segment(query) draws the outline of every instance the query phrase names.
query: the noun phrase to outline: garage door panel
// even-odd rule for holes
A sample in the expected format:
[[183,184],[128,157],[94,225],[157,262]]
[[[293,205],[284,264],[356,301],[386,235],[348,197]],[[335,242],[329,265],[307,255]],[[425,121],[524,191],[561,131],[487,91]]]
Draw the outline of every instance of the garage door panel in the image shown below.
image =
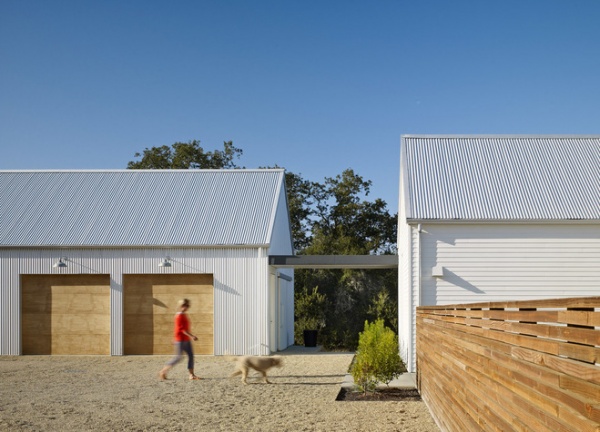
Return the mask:
[[203,328],[197,331],[195,330],[192,332],[199,338],[202,336],[210,336],[212,339],[212,336],[214,333],[212,328]]
[[62,293],[55,293],[53,289],[52,295],[51,308],[50,312],[53,313],[85,314],[94,313],[110,314],[110,303],[107,299],[107,293],[73,293],[71,294],[66,292]]
[[213,326],[213,321],[212,317],[209,317],[205,315],[200,316],[192,317],[191,316],[192,326],[192,332],[199,331],[200,328],[207,328],[211,330],[212,332]]
[[196,332],[193,333],[199,338],[199,340],[203,338],[210,338],[210,339],[212,342],[213,332],[208,329],[204,330],[203,328],[203,330]]
[[127,297],[127,301],[124,305],[124,314],[131,314],[152,313],[155,307],[163,310],[166,306],[161,305],[150,293],[142,294],[133,294],[128,292],[126,295]]
[[146,289],[149,276],[154,280],[154,285],[161,293],[169,293],[173,291],[168,288],[177,285],[181,291],[186,291],[185,286],[194,287],[193,291],[196,292],[198,287],[204,286],[206,292],[212,291],[213,281],[212,275],[192,274],[157,274],[153,275],[141,274],[137,275],[133,274],[124,275],[127,279],[127,289],[133,292],[137,292],[144,293]]
[[23,313],[22,316],[22,332],[25,334],[36,335],[40,335],[44,336],[51,335],[51,323],[49,315],[45,314],[41,314]]
[[23,355],[36,355],[43,354],[47,355],[52,354],[52,339],[49,334],[37,337],[37,338],[29,340],[27,344],[23,343]]
[[50,313],[52,305],[51,304],[51,299],[52,297],[49,291],[45,293],[30,292],[28,293],[23,292],[22,299],[22,312],[25,314],[41,314],[39,313],[46,314]]
[[60,335],[52,338],[52,354],[57,355],[71,355],[75,352],[79,355],[110,355],[110,335],[88,335],[84,337],[77,335]]
[[195,285],[185,284],[186,285],[178,284],[169,285],[165,284],[157,284],[153,286],[153,291],[157,294],[163,294],[168,296],[173,294],[174,292],[181,293],[181,295],[190,294],[196,295],[200,293],[209,294],[212,292],[212,285],[208,285],[200,284]]
[[43,316],[36,316],[28,314],[23,316],[23,320],[22,329],[24,333],[37,335],[38,337],[56,335],[77,335],[81,337],[86,337],[96,335],[101,335],[105,336],[110,333],[110,324],[106,322],[106,318],[104,315],[90,314],[86,317],[75,317],[68,315],[53,315],[51,320],[45,320]]
[[[53,295],[68,294],[73,295],[77,294],[94,295],[104,295],[106,286],[88,285],[51,285],[51,291]],[[81,277],[77,275],[78,279]]]
[[[154,325],[153,316],[150,314],[145,314],[141,315],[124,315],[124,326],[127,332],[125,340],[129,336],[133,335],[153,333],[154,329]],[[136,331],[132,331],[133,328]]]
[[105,314],[97,314],[89,313],[84,315],[64,314],[53,314],[52,318],[51,327],[53,333],[64,335],[81,335],[79,336],[103,335],[110,334],[110,322],[106,320]]
[[125,315],[125,326],[129,329],[135,328],[135,334],[153,334],[156,328],[160,328],[166,326],[170,326],[172,334],[173,320],[172,316],[164,315],[142,314],[135,315],[135,314]]
[[180,293],[176,292],[166,294],[156,293],[156,291],[151,291],[154,299],[153,306],[155,313],[159,313],[173,315],[177,312],[177,305],[179,300],[183,298],[187,298],[191,300],[191,305],[190,312],[196,305],[196,294],[188,291]]
[[[124,346],[125,354],[144,355],[160,354],[161,353],[155,352],[155,348],[153,348],[153,338],[151,334],[149,335],[141,335],[129,336],[125,341]],[[165,352],[162,354],[169,354],[173,352],[172,346],[169,352]]]
[[200,355],[213,355],[214,351],[213,346],[213,339],[208,337],[204,338],[200,337],[198,341],[194,343],[194,353]]
[[173,314],[164,314],[156,315],[157,314],[153,315],[154,323],[154,327],[157,328],[171,327],[171,332],[173,332],[174,317]]
[[110,354],[110,275],[21,275],[22,329],[22,340],[23,354],[54,354],[69,355],[92,354],[101,355]]
[[149,352],[145,354],[167,355],[173,355],[174,353],[174,347],[173,343],[166,343],[162,340],[159,342],[154,342],[154,347],[153,352]]
[[[213,305],[213,293],[207,294],[200,294],[188,291],[184,292],[175,291],[172,293],[161,294],[153,290],[152,292],[154,300],[152,304],[157,313],[163,313],[174,314],[177,310],[177,302],[183,298],[188,298],[191,302],[191,307],[188,313],[196,313],[201,310],[205,310],[208,305],[210,311],[212,311]],[[178,287],[174,287],[175,290]]]
[[[173,327],[178,301],[183,298],[188,298],[191,302],[191,307],[188,315],[192,325],[191,329],[192,333],[205,335],[205,346],[202,351],[209,354],[213,353],[214,290],[212,286],[213,276],[209,275],[188,274],[184,275],[177,274],[169,275],[159,274],[155,275],[124,275],[123,279],[124,291],[124,340],[125,354],[173,354]],[[195,352],[198,345],[197,341],[194,345]]]
[[208,295],[198,296],[197,294],[188,292],[179,294],[163,295],[159,295],[153,290],[147,290],[145,294],[133,294],[128,291],[126,293],[127,302],[124,306],[124,314],[131,314],[147,313],[160,314],[164,314],[172,316],[176,313],[177,304],[180,299],[185,298],[193,299],[190,311],[195,310],[198,306],[198,311],[208,312],[212,312],[213,308],[213,295]]
[[197,296],[197,304],[192,304],[192,308],[196,309],[194,313],[204,314],[208,313],[212,313],[214,309],[214,297],[212,293],[209,295],[205,294],[201,294]]

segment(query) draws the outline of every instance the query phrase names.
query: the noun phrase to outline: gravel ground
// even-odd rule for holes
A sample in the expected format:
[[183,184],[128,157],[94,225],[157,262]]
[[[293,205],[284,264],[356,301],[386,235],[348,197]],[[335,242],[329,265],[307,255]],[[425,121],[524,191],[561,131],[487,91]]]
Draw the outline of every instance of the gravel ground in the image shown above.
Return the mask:
[[284,367],[270,371],[271,385],[263,384],[257,375],[250,377],[248,385],[243,385],[238,377],[230,378],[235,365],[225,357],[196,356],[196,373],[203,378],[199,381],[189,381],[184,361],[172,369],[168,381],[160,381],[157,374],[169,356],[0,356],[0,431],[307,431],[439,431],[423,401],[380,402],[357,402],[335,401],[353,354],[339,353],[286,354],[287,349],[284,353]]

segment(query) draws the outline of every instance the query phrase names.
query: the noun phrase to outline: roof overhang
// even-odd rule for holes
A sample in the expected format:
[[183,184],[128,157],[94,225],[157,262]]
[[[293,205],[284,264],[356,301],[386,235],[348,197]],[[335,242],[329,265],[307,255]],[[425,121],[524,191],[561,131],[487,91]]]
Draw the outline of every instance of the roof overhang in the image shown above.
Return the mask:
[[600,219],[425,219],[407,218],[405,222],[409,225],[428,224],[476,224],[515,225],[522,224],[526,225],[531,224],[557,225],[566,224],[600,224]]
[[398,268],[398,261],[398,255],[301,255],[269,255],[269,265],[281,268],[332,269],[354,268],[357,269],[387,269]]

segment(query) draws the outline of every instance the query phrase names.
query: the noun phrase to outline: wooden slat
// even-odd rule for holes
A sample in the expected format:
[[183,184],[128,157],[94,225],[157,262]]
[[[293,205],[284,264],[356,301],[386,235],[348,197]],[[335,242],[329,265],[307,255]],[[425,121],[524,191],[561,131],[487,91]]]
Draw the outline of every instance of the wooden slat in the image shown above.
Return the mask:
[[[561,316],[558,311],[535,314],[531,312],[508,312],[493,310],[495,311],[478,311],[473,318],[470,314],[452,315],[448,314],[431,316],[443,321],[486,328],[490,328],[517,333],[529,334],[549,338],[567,340],[571,342],[593,345],[597,345],[599,341],[597,332],[589,328],[579,328],[563,326],[556,324],[596,325],[600,316],[599,312],[586,312],[564,311]],[[535,322],[542,321],[536,324],[523,323],[516,321]],[[560,321],[556,321],[560,317],[564,318]]]
[[447,431],[481,430],[486,431],[505,431],[600,432],[600,426],[600,315],[600,297],[542,300],[536,301],[488,303],[417,308],[417,358],[419,390],[439,425]]

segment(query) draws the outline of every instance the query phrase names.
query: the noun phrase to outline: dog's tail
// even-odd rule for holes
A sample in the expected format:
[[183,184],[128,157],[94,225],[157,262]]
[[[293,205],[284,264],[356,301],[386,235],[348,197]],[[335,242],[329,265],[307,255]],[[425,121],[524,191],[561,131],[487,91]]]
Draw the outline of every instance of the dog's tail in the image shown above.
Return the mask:
[[230,354],[228,350],[225,350],[223,356],[224,359],[228,361],[237,361],[239,358],[239,356],[235,356]]

